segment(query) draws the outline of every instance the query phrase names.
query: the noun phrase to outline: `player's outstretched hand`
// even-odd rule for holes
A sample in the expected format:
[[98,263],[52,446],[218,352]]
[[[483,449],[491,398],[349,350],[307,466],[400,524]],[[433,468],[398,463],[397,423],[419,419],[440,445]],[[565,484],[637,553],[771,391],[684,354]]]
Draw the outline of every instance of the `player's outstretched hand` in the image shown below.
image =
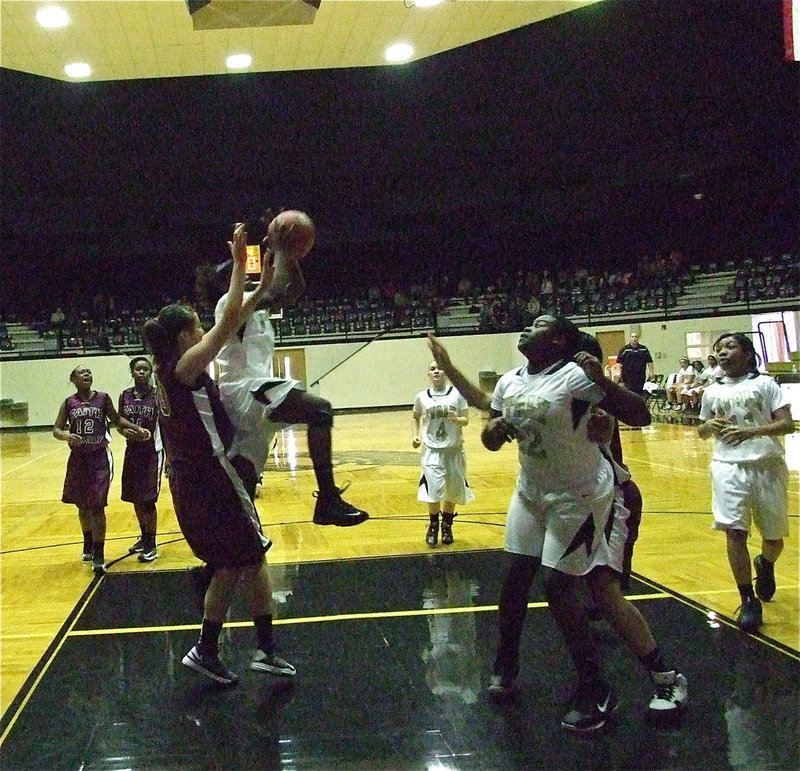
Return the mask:
[[246,247],[247,241],[246,223],[236,223],[234,228],[233,239],[228,244],[234,263],[238,262],[242,264],[246,264],[247,255],[247,251]]
[[441,343],[433,332],[428,332],[428,345],[430,350],[437,365],[441,368],[445,370],[452,365],[452,363],[447,350]]

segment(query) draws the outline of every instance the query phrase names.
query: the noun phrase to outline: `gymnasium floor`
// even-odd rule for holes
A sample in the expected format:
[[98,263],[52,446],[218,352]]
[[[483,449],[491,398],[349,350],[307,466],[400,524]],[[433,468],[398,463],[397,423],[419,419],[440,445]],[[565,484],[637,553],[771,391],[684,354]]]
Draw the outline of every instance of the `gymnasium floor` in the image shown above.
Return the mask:
[[798,441],[789,436],[791,536],[777,569],[778,593],[766,607],[761,634],[744,635],[730,621],[738,603],[727,566],[722,536],[710,530],[707,470],[709,448],[689,426],[659,425],[622,435],[627,459],[644,493],[645,513],[629,595],[650,623],[665,652],[690,678],[690,704],[680,725],[651,726],[644,719],[650,684],[604,622],[596,624],[608,675],[621,696],[620,720],[606,735],[590,741],[564,734],[558,724],[572,684],[571,671],[537,581],[532,596],[523,647],[520,697],[501,707],[488,701],[484,691],[495,640],[496,605],[504,558],[500,550],[505,507],[517,467],[513,451],[489,454],[478,445],[478,419],[466,430],[471,483],[477,497],[456,519],[454,546],[429,550],[423,542],[426,518],[415,499],[418,455],[410,449],[407,411],[337,416],[334,441],[338,480],[354,483],[347,497],[371,510],[372,520],[353,529],[319,528],[310,523],[313,483],[301,431],[284,431],[271,459],[259,508],[274,544],[270,556],[279,648],[299,670],[293,682],[248,670],[253,633],[244,607],[237,601],[224,634],[225,658],[242,679],[236,689],[215,689],[179,663],[196,638],[200,615],[186,568],[196,564],[178,531],[167,490],[161,494],[160,559],[143,566],[125,552],[136,536],[135,517],[112,486],[107,546],[110,574],[97,581],[79,560],[80,542],[75,510],[58,502],[67,452],[46,433],[2,434],[2,704],[0,766],[10,769],[297,769],[722,768],[800,768],[800,646],[798,642]]

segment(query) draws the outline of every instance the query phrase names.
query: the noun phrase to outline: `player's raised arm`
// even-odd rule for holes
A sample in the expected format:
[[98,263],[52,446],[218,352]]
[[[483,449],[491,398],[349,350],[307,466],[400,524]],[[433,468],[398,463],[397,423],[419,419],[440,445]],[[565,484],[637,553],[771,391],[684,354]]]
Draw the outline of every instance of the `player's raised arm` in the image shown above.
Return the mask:
[[197,320],[195,330],[188,330],[180,335],[195,335],[197,340],[185,337],[183,341],[184,350],[175,368],[175,374],[178,380],[185,385],[191,384],[209,365],[219,352],[227,338],[239,327],[245,277],[246,257],[246,227],[244,223],[237,223],[232,240],[229,244],[233,258],[232,270],[227,302],[221,317],[207,333],[203,334]]
[[490,412],[491,401],[489,396],[467,378],[452,362],[447,350],[433,333],[428,333],[428,344],[434,359],[439,367],[444,371],[450,381],[470,405],[485,412]]

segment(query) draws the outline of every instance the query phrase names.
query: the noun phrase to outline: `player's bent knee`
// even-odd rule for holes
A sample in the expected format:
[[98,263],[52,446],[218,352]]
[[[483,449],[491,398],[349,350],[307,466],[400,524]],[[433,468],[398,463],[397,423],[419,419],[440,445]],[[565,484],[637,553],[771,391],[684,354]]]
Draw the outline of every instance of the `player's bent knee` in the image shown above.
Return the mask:
[[333,415],[331,403],[324,400],[320,400],[321,404],[315,404],[309,412],[307,423],[310,426],[329,428],[333,426]]

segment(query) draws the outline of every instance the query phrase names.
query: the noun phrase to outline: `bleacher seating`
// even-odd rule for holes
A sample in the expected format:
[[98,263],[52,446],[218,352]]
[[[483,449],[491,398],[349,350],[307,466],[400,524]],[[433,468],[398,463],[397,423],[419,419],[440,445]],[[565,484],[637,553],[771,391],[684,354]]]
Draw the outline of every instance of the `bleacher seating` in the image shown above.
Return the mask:
[[[455,283],[447,280],[445,297],[432,296],[433,287],[412,286],[401,291],[364,290],[361,296],[333,300],[307,296],[274,320],[278,344],[367,340],[379,334],[390,336],[419,335],[432,330],[461,334],[518,331],[540,313],[559,313],[573,318],[579,324],[640,322],[648,319],[681,318],[793,307],[800,303],[800,257],[796,251],[688,266],[680,255],[641,262],[633,271],[615,273],[603,268],[537,274],[530,269],[504,273],[484,287],[476,280],[456,282],[465,288],[465,296],[452,295]],[[134,353],[142,351],[141,326],[157,309],[125,308],[104,321],[93,320],[87,312],[71,316],[58,331],[40,318],[27,323],[0,321],[0,358],[115,352]],[[198,306],[201,323],[207,328],[213,324],[212,306],[207,301]]]

